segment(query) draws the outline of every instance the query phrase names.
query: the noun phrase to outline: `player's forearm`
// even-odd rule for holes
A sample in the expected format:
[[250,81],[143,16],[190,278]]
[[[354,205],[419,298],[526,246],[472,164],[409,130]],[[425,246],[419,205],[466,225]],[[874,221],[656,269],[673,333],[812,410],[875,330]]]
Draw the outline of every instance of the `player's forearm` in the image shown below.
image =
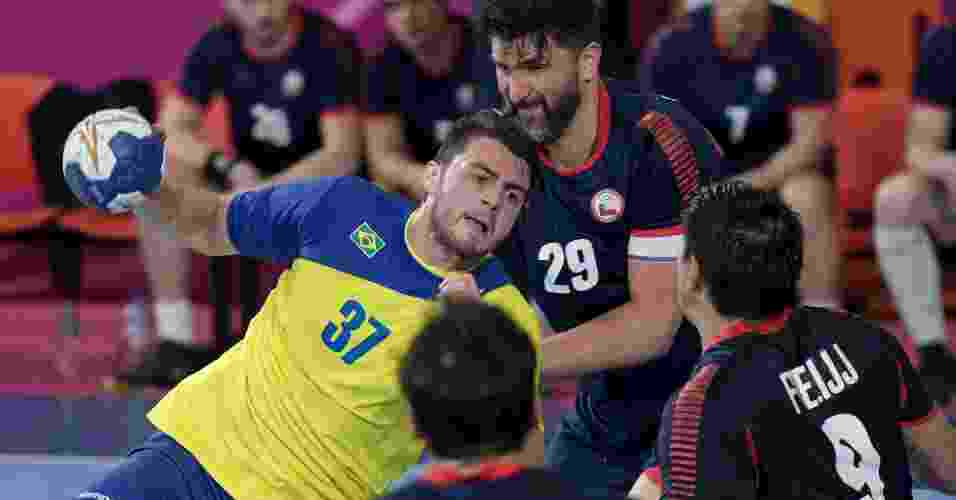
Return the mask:
[[634,304],[625,304],[573,329],[547,338],[542,341],[543,376],[548,379],[574,377],[603,370],[636,365],[656,358],[666,353],[670,348],[681,317],[675,310],[666,308],[643,307],[654,314],[645,314],[634,310]]
[[544,467],[545,445],[544,432],[536,426],[530,432],[524,446],[520,452],[511,457],[514,462],[525,466],[534,467]]
[[158,191],[152,195],[138,211],[139,215],[173,227],[178,237],[189,244],[195,251],[207,255],[227,255],[235,253],[226,233],[226,215],[228,203],[228,197],[205,189],[164,179]]
[[779,188],[790,176],[818,167],[821,162],[824,145],[815,141],[810,142],[792,142],[781,149],[754,173],[757,180],[757,185],[769,188]]
[[929,146],[914,146],[907,149],[906,156],[906,162],[908,166],[916,172],[930,178],[936,177],[939,172],[937,172],[941,164],[949,164],[952,168],[956,168],[956,155],[941,148]]

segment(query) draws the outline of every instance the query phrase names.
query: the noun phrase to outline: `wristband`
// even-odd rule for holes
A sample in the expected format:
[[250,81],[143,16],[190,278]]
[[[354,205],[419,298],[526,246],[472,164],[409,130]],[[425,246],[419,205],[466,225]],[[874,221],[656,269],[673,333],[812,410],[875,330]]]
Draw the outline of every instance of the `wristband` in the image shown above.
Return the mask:
[[207,181],[212,184],[220,188],[225,189],[228,184],[228,175],[239,162],[239,160],[228,157],[223,152],[217,151],[213,151],[208,157],[204,165],[204,174]]

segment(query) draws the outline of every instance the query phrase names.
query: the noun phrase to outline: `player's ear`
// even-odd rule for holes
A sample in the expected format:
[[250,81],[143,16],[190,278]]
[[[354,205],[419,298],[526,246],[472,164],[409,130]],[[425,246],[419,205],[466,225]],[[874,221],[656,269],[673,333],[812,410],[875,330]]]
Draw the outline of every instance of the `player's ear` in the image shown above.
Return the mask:
[[600,45],[596,42],[592,42],[582,49],[578,59],[579,71],[582,79],[586,83],[596,80],[600,78],[599,72],[602,49]]
[[685,275],[689,285],[689,289],[695,292],[702,292],[705,287],[703,276],[701,272],[699,262],[695,256],[690,255],[682,257],[685,261],[686,271]]

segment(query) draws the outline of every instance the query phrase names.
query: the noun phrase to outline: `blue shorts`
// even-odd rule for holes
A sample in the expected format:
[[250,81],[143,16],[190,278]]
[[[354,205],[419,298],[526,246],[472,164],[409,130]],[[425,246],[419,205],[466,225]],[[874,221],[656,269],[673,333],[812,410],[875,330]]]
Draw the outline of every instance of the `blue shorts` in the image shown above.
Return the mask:
[[655,463],[654,449],[634,450],[632,455],[625,456],[603,449],[587,436],[587,432],[582,429],[583,424],[574,410],[564,415],[555,434],[551,440],[546,451],[546,465],[559,471],[563,477],[585,489],[586,494],[601,497],[623,497],[628,493],[643,470]]
[[75,497],[75,500],[232,500],[231,496],[209,475],[192,454],[165,433],[156,433],[147,439],[142,446],[131,451],[126,459],[109,472],[106,476]]

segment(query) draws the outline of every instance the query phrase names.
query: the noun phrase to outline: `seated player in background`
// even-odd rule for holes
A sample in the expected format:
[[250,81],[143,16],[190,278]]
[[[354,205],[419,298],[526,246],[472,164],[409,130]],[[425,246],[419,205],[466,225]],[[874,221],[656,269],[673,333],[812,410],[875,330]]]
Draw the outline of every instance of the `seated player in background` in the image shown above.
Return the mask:
[[919,358],[919,371],[932,396],[942,405],[947,405],[956,389],[956,360],[946,330],[946,320],[942,303],[940,262],[935,247],[933,237],[950,247],[956,239],[956,155],[954,151],[954,110],[956,106],[956,88],[953,84],[952,72],[956,61],[956,26],[937,27],[924,38],[912,92],[915,103],[910,113],[906,143],[906,165],[903,172],[883,180],[875,196],[875,214],[874,241],[884,278],[894,298],[907,333],[915,342]]
[[369,178],[384,189],[403,193],[415,200],[424,199],[423,178],[426,164],[438,149],[453,120],[465,113],[494,106],[497,98],[494,86],[494,68],[466,19],[451,15],[447,0],[385,0],[385,24],[390,38],[386,46],[366,67],[364,123],[366,154],[369,164]]
[[416,477],[386,496],[386,500],[452,498],[546,500],[583,500],[587,498],[580,487],[550,469],[524,467],[513,460],[512,455],[519,452],[537,420],[536,396],[538,371],[537,355],[533,339],[499,308],[473,300],[460,300],[447,303],[425,326],[412,343],[400,364],[399,377],[402,392],[410,406],[415,428],[424,440],[435,462],[426,465]]
[[660,469],[643,474],[631,496],[647,500],[666,498],[757,499],[910,499],[912,484],[905,443],[907,439],[926,455],[950,489],[956,486],[956,428],[950,427],[927,394],[897,339],[873,324],[840,311],[798,305],[798,284],[803,259],[802,228],[798,217],[775,191],[761,191],[737,182],[705,188],[685,216],[687,244],[681,260],[677,286],[681,310],[698,327],[706,346],[691,379],[666,405],[657,450]]
[[[177,161],[189,168],[182,173],[201,183],[202,174],[234,191],[318,176],[356,174],[361,154],[361,124],[359,112],[360,60],[352,35],[342,31],[320,15],[293,5],[287,0],[224,0],[225,19],[210,29],[189,52],[176,93],[164,102],[159,120],[170,141],[179,144]],[[133,385],[152,385],[170,387],[221,354],[196,345],[193,339],[193,316],[190,298],[190,259],[188,249],[161,229],[161,225],[142,220],[141,226],[141,247],[154,300],[155,323],[159,342],[145,354],[143,361],[118,375],[119,381]],[[223,95],[228,105],[235,158],[212,148],[199,134],[204,110],[216,94]],[[244,272],[242,287],[252,295],[260,293],[255,274]],[[259,305],[257,300],[243,300],[243,322],[249,321]]]
[[[97,494],[116,499],[300,498],[358,500],[376,497],[423,455],[423,444],[413,432],[408,408],[401,398],[397,377],[398,362],[429,315],[441,286],[456,293],[465,289],[502,308],[538,343],[540,333],[534,311],[508,279],[500,262],[488,254],[507,236],[523,208],[536,166],[533,146],[512,121],[490,110],[457,121],[427,172],[428,196],[418,208],[399,195],[388,194],[357,177],[329,177],[232,194],[220,194],[175,181],[175,175],[168,175],[143,209],[159,212],[153,216],[172,223],[181,237],[195,250],[207,255],[240,255],[291,262],[242,340],[211,364],[178,384],[147,416],[160,432],[88,490],[86,498]],[[165,150],[172,159],[180,153],[181,143],[159,144],[155,136],[141,140],[142,161],[136,171],[155,173],[161,166]],[[543,434],[540,429],[529,436],[521,460],[534,464],[543,462]]]
[[542,372],[547,382],[581,377],[574,409],[566,414],[548,447],[548,465],[559,468],[564,477],[594,492],[626,494],[652,454],[662,409],[671,393],[685,382],[700,352],[700,337],[678,312],[674,295],[674,278],[683,236],[680,208],[699,186],[722,169],[720,151],[706,130],[675,101],[658,96],[634,94],[634,83],[602,78],[598,70],[602,55],[599,14],[593,0],[486,0],[481,3],[478,19],[490,43],[504,109],[514,114],[526,132],[537,142],[539,154],[544,160],[543,189],[532,192],[527,213],[516,226],[510,242],[497,251],[516,283],[522,284],[556,333],[542,342]]
[[646,52],[640,76],[640,85],[649,90],[678,100],[713,133],[734,168],[726,173],[744,179],[759,189],[778,190],[790,206],[799,212],[805,227],[807,260],[801,281],[801,298],[804,304],[828,307],[842,307],[841,258],[834,217],[834,190],[830,172],[825,172],[825,152],[829,139],[829,123],[836,94],[836,55],[825,29],[789,9],[766,0],[715,0],[712,4],[693,11],[658,32]]

